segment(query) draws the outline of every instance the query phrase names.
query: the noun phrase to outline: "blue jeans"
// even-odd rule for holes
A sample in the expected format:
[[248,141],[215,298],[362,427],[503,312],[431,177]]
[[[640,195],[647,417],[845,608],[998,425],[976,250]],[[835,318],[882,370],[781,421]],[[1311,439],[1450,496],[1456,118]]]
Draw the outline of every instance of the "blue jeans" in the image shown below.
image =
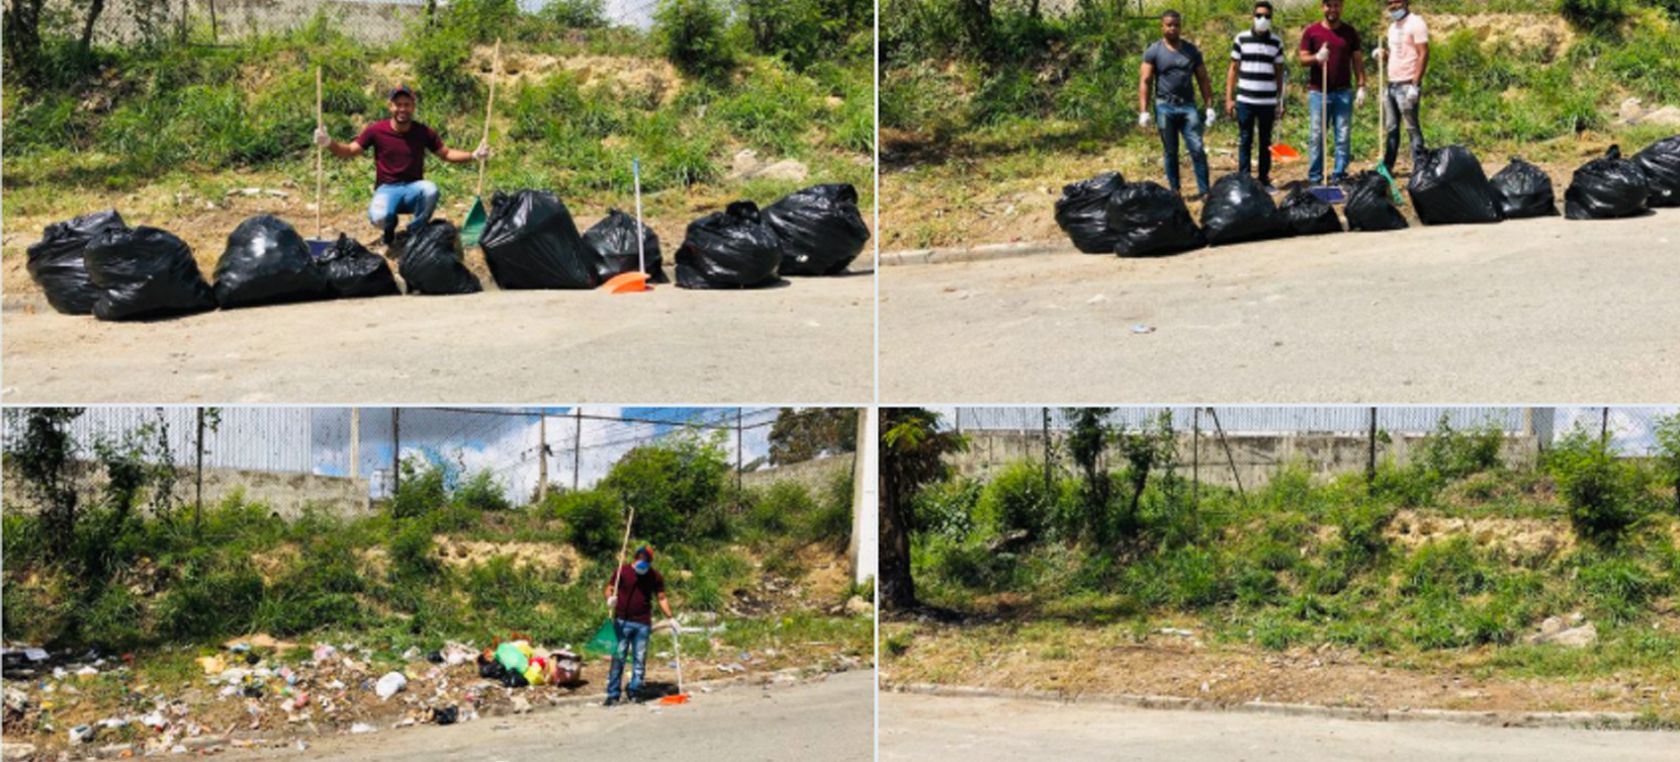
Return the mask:
[[633,659],[632,673],[627,692],[633,695],[641,690],[644,678],[647,649],[652,625],[627,620],[615,619],[615,634],[617,639],[611,663],[607,694],[608,700],[616,700],[621,696],[622,675],[627,657]]
[[[1351,155],[1350,140],[1351,121],[1355,91],[1348,89],[1329,92],[1329,117],[1334,139],[1334,170],[1331,176],[1337,180],[1345,177]],[[1309,91],[1308,111],[1311,117],[1309,183],[1322,184],[1324,176],[1322,96],[1318,91]]]
[[369,222],[387,235],[395,232],[398,214],[412,214],[413,218],[407,227],[410,232],[417,230],[428,222],[438,203],[439,191],[435,184],[425,179],[411,182],[381,185],[375,189],[368,211]]
[[1255,147],[1255,133],[1258,128],[1258,180],[1263,184],[1270,185],[1271,151],[1276,114],[1276,106],[1254,105],[1238,101],[1235,106],[1239,132],[1238,164],[1240,173],[1249,174],[1252,154]]
[[1156,107],[1156,120],[1163,147],[1163,159],[1167,184],[1175,193],[1180,191],[1178,159],[1178,144],[1181,134],[1191,160],[1199,192],[1205,194],[1209,191],[1208,166],[1202,138],[1203,132],[1202,116],[1194,105],[1177,106],[1157,102]]

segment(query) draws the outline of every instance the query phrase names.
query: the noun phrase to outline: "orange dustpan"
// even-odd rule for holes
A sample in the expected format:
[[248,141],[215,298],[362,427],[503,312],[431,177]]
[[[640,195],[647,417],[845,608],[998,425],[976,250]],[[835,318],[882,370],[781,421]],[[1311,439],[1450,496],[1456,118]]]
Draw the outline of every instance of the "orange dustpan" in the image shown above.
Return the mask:
[[642,209],[639,184],[639,158],[633,158],[632,164],[637,226],[638,271],[622,273],[613,277],[600,287],[609,293],[626,293],[648,291],[648,275],[646,271],[642,223]]
[[688,703],[690,696],[684,691],[682,674],[680,650],[680,640],[678,636],[678,627],[673,619],[671,631],[672,633],[678,685],[678,692],[673,695],[661,697],[658,702],[663,705],[675,705]]
[[1286,144],[1275,144],[1271,146],[1271,153],[1274,159],[1282,163],[1289,163],[1300,159],[1301,155],[1297,150]]

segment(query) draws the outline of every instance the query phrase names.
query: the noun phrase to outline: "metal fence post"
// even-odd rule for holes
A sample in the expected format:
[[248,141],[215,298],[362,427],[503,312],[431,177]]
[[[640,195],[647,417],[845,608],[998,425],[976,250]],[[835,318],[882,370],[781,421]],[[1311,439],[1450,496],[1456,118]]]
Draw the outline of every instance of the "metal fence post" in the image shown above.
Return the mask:
[[389,497],[394,500],[400,487],[400,408],[392,407],[392,433],[391,488]]
[[1227,456],[1228,463],[1234,479],[1240,499],[1246,508],[1246,496],[1231,448],[1218,418],[1216,409],[1209,407],[1208,411],[1216,429],[1216,434]]
[[1374,484],[1376,473],[1377,426],[1378,410],[1374,405],[1370,408],[1369,421],[1369,430],[1368,453],[1366,469],[1366,477],[1368,490]]
[[539,410],[539,481],[537,493],[537,504],[542,504],[546,499],[548,484],[548,449],[546,433],[546,411]]
[[201,538],[203,493],[205,416],[204,409],[201,405],[196,410],[196,445],[194,535],[196,541]]
[[740,493],[742,489],[743,451],[742,443],[743,441],[743,417],[742,408],[738,407],[737,412],[736,430],[737,438],[736,477],[737,499],[738,506],[740,501]]
[[350,425],[349,446],[350,460],[348,468],[348,472],[351,479],[359,478],[360,420],[360,408],[350,408]]
[[1192,507],[1193,521],[1199,525],[1199,456],[1200,418],[1201,408],[1197,407],[1193,409],[1192,446]]
[[1044,470],[1044,481],[1046,493],[1049,494],[1053,488],[1053,483],[1051,467],[1050,438],[1050,418],[1049,407],[1041,408],[1042,416],[1042,426]]
[[1608,426],[1609,408],[1604,406],[1601,410],[1601,444],[1608,444]]

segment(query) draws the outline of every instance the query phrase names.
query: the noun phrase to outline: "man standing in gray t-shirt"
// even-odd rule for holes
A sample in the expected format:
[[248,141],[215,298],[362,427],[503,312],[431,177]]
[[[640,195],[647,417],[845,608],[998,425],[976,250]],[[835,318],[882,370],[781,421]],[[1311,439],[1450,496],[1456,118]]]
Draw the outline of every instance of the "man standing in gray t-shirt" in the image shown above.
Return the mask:
[[[1167,10],[1161,17],[1162,39],[1151,44],[1144,53],[1139,85],[1139,128],[1148,128],[1151,122],[1150,91],[1153,84],[1155,92],[1154,120],[1157,124],[1163,147],[1163,164],[1168,185],[1175,193],[1180,191],[1178,168],[1178,142],[1181,134],[1190,156],[1199,192],[1196,198],[1205,196],[1209,189],[1207,160],[1202,138],[1203,130],[1213,124],[1215,117],[1211,84],[1202,55],[1196,46],[1181,38],[1182,16],[1177,10]],[[1198,112],[1192,82],[1199,86],[1206,108],[1205,115]]]

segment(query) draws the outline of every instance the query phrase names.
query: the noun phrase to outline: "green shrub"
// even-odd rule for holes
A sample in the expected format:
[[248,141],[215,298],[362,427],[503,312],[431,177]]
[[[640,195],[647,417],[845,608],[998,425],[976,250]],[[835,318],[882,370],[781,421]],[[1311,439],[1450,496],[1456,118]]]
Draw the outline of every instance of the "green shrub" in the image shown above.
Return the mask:
[[1616,624],[1624,624],[1638,620],[1646,614],[1652,601],[1661,595],[1673,592],[1674,586],[1671,578],[1663,579],[1653,574],[1635,559],[1620,555],[1600,555],[1588,553],[1578,567],[1578,584],[1587,594],[1597,616]]
[[953,479],[928,485],[917,492],[912,500],[912,512],[914,516],[914,529],[920,533],[938,534],[953,539],[962,539],[974,528],[975,515],[984,486],[977,480],[959,476]]
[[1621,542],[1629,530],[1646,513],[1649,496],[1645,473],[1632,463],[1617,459],[1605,440],[1577,429],[1555,443],[1545,456],[1545,468],[1554,478],[1568,508],[1569,516],[1576,533],[1581,538],[1603,546],[1615,546]]
[[423,521],[410,521],[391,537],[389,542],[390,576],[396,580],[428,578],[442,571],[442,562],[438,555],[430,527]]
[[390,501],[389,510],[392,517],[402,519],[424,516],[442,507],[448,502],[447,481],[448,476],[447,469],[440,465],[427,464],[424,460],[411,457],[403,459],[400,465],[401,479],[396,493]]
[[[163,595],[156,605],[160,634],[175,641],[199,641],[244,631],[249,628],[266,596],[262,578],[247,566],[225,565],[207,553],[202,553],[183,567],[178,579]],[[312,626],[320,626],[324,621],[315,621]]]
[[737,55],[735,46],[727,33],[729,10],[718,0],[660,0],[654,14],[653,33],[663,53],[670,62],[684,73],[705,78],[713,78],[724,74],[734,67]]
[[703,439],[697,436],[678,436],[665,439],[657,444],[637,447],[622,457],[599,484],[598,489],[614,493],[626,504],[635,507],[637,534],[659,544],[677,541],[726,538],[729,529],[721,503],[725,495],[725,483],[731,467],[717,438]]
[[1584,30],[1601,33],[1613,30],[1627,18],[1629,6],[1627,0],[1557,0],[1557,10],[1570,23]]
[[513,507],[500,485],[496,483],[493,473],[487,469],[476,473],[459,486],[453,497],[453,501],[474,511],[508,511]]
[[544,21],[571,29],[593,29],[608,26],[604,0],[551,0],[541,9],[540,16]]
[[1038,538],[1049,525],[1057,499],[1054,482],[1047,484],[1043,464],[1031,461],[1018,461],[1005,467],[994,476],[981,493],[977,508],[978,520],[989,529],[999,533],[1025,531],[1029,540]]
[[747,527],[765,537],[774,537],[787,534],[792,528],[803,523],[816,509],[816,503],[803,485],[791,480],[781,480],[771,484],[753,504],[746,518]]
[[1450,425],[1447,414],[1443,414],[1438,421],[1436,429],[1424,439],[1417,457],[1417,464],[1428,473],[1442,481],[1453,481],[1472,474],[1497,468],[1500,464],[1500,451],[1505,437],[1502,431],[1494,422],[1469,431],[1456,430]]
[[600,560],[610,559],[620,551],[626,514],[625,506],[616,493],[598,489],[576,492],[559,492],[549,494],[544,510],[564,522],[563,538],[587,558]]

